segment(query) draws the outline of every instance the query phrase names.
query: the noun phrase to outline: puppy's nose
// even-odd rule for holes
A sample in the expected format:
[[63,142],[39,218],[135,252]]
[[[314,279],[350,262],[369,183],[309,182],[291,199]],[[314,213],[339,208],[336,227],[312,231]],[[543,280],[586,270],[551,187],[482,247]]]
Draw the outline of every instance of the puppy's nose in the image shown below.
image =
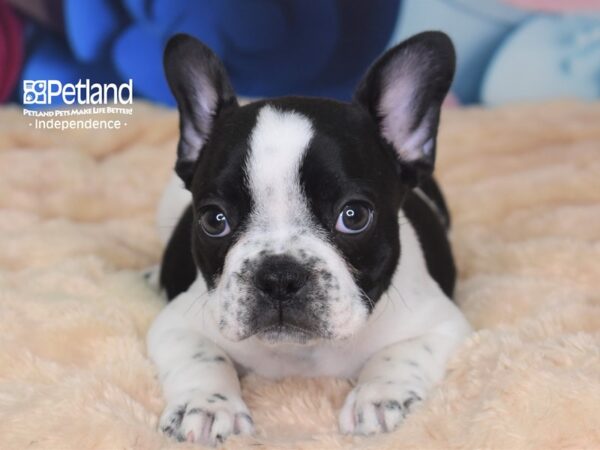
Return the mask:
[[274,255],[266,258],[259,267],[255,275],[255,284],[258,289],[269,296],[272,299],[281,302],[290,301],[307,283],[309,276],[309,271],[292,257],[285,255]]

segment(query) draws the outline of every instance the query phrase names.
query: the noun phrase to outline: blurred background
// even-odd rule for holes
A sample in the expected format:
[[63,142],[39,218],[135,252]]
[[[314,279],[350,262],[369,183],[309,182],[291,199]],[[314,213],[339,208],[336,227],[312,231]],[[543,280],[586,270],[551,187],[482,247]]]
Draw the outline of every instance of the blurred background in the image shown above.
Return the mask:
[[94,82],[120,82],[133,79],[135,95],[160,104],[175,105],[162,72],[162,50],[170,35],[180,32],[192,34],[208,44],[224,61],[238,94],[245,97],[266,97],[293,94],[326,96],[343,100],[350,99],[355,85],[366,68],[384,50],[412,34],[429,29],[443,30],[451,36],[457,48],[458,68],[448,104],[457,105],[481,104],[491,106],[508,103],[567,97],[594,99],[600,97],[600,0],[85,0],[0,0],[0,102],[22,102],[21,80],[57,79],[67,83],[89,78]]

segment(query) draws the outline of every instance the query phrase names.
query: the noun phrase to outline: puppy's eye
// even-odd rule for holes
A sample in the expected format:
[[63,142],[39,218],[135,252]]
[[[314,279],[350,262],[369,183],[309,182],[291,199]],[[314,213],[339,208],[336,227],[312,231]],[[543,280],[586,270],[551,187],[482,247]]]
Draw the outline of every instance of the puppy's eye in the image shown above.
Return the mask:
[[227,235],[231,232],[231,229],[225,214],[221,209],[215,206],[211,206],[204,208],[201,212],[199,222],[204,232],[211,237],[223,237]]
[[346,234],[357,234],[366,230],[371,224],[373,220],[373,209],[363,202],[355,201],[345,205],[338,217],[335,227],[337,231]]

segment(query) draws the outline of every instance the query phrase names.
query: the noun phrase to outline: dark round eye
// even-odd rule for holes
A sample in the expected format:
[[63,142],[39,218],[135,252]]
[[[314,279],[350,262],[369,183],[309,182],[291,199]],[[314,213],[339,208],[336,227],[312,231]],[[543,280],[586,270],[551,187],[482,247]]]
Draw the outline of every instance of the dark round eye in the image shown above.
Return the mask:
[[231,232],[231,229],[225,214],[221,209],[215,206],[211,206],[204,208],[201,212],[199,222],[204,232],[211,237],[223,237],[227,235]]
[[347,234],[355,234],[363,232],[369,227],[373,220],[373,210],[368,205],[363,202],[354,201],[345,205],[338,217],[335,227],[337,231]]

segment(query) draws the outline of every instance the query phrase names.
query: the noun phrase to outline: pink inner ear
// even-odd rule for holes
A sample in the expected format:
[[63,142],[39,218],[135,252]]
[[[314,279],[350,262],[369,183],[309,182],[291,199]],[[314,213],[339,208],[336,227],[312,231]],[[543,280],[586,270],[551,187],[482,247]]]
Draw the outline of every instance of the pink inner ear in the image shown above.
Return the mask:
[[381,129],[382,135],[393,145],[398,154],[399,159],[405,161],[414,161],[426,156],[424,145],[429,139],[430,132],[429,125],[431,112],[427,113],[415,130],[411,131],[414,119],[414,112],[412,104],[416,84],[410,76],[398,76],[391,85],[387,86],[381,99],[378,113],[382,116]]
[[382,118],[381,127],[382,134],[394,147],[399,154],[401,158],[410,157],[408,154],[403,155],[405,142],[409,139],[411,120],[411,106],[414,87],[412,80],[402,79],[407,77],[399,77],[392,83],[384,88],[384,92],[380,101],[378,112]]
[[[194,121],[195,128],[189,126],[185,128],[183,137],[188,145],[190,152],[182,158],[189,161],[195,161],[198,157],[201,149],[204,144],[205,138],[210,132],[212,125],[214,115],[218,100],[217,95],[213,86],[204,75],[197,75],[194,81],[194,101],[196,104],[194,111],[196,111],[195,117],[187,118]],[[200,129],[201,134],[198,134],[195,127]]]
[[[196,77],[194,81],[196,85],[194,90],[197,94],[195,99],[198,104],[199,112],[203,115],[203,119],[208,118],[210,122],[215,111],[218,99],[215,89],[211,82],[203,74]],[[203,131],[209,132],[208,131],[203,129]]]

